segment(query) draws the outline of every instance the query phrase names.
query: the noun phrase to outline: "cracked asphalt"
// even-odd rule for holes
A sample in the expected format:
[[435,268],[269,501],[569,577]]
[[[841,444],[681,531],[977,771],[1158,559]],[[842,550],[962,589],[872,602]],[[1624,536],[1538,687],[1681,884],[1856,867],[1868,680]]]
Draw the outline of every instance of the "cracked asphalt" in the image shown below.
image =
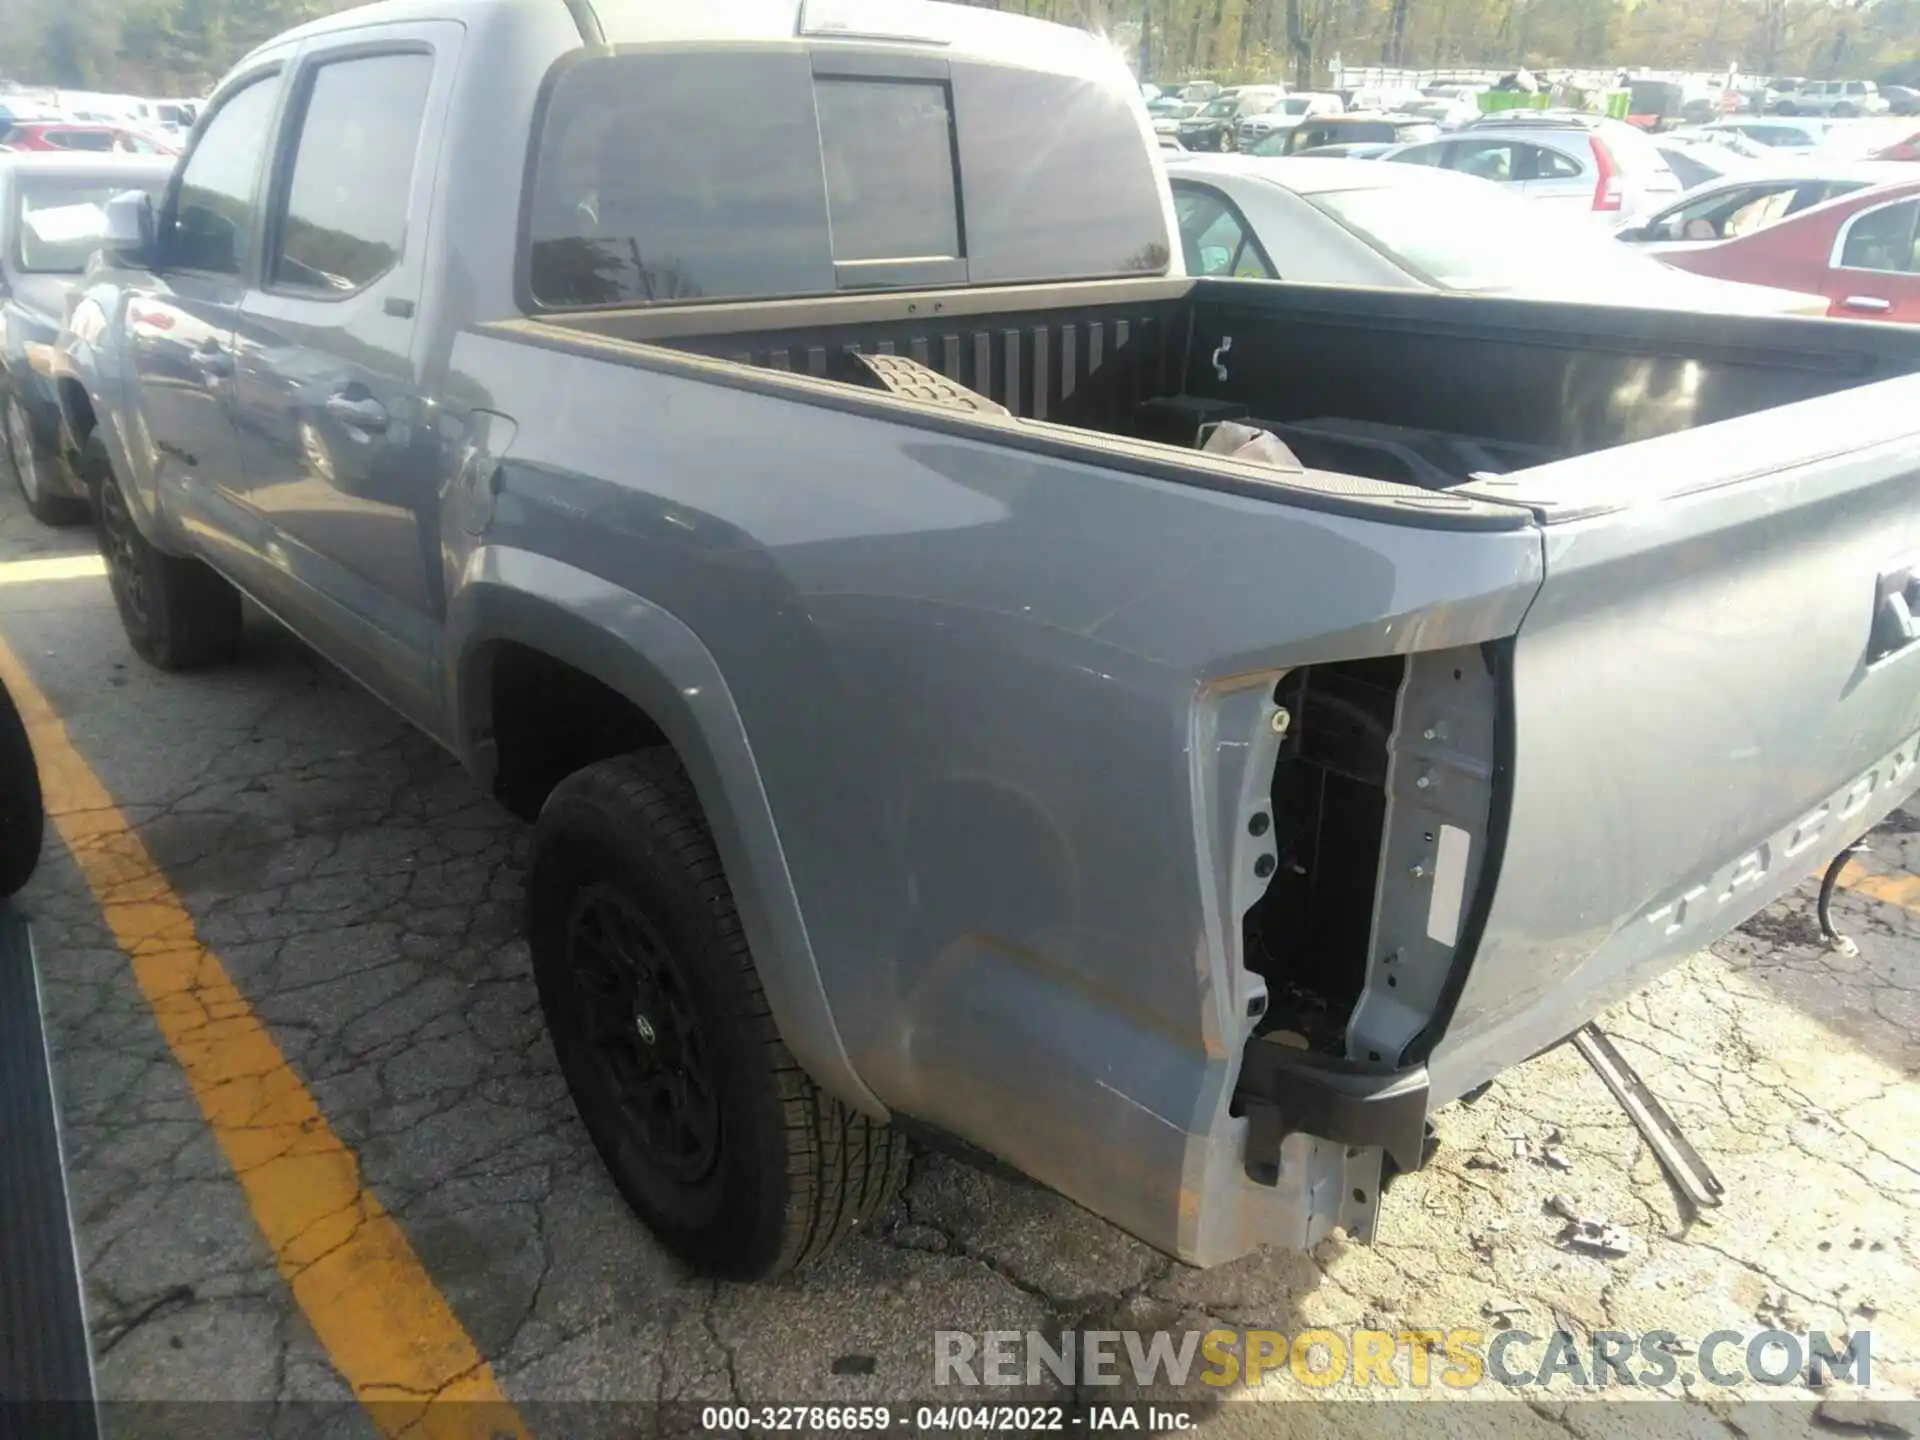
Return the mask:
[[[810,1274],[771,1287],[718,1286],[683,1273],[627,1214],[575,1119],[544,1036],[517,918],[526,833],[444,756],[271,622],[253,614],[240,663],[204,677],[161,677],[128,652],[101,578],[0,584],[0,630],[334,1130],[533,1434],[589,1433],[600,1401],[862,1402],[932,1397],[932,1331],[1343,1327],[1675,1331],[1683,1357],[1713,1330],[1872,1331],[1871,1388],[1693,1384],[1665,1413],[1694,1434],[1911,1433],[1913,1411],[1869,1407],[1920,1395],[1920,922],[1900,878],[1920,873],[1920,822],[1900,816],[1881,830],[1837,912],[1861,950],[1847,958],[1819,944],[1810,888],[1771,909],[1602,1021],[1726,1184],[1725,1207],[1692,1215],[1598,1079],[1571,1048],[1546,1053],[1438,1117],[1439,1151],[1385,1196],[1379,1243],[1263,1253],[1206,1273],[1179,1266],[1048,1192],[937,1158],[918,1158],[904,1203]],[[377,1434],[304,1314],[78,866],[57,842],[23,902],[36,926],[101,1390],[108,1400],[312,1402],[256,1428]],[[1624,1406],[1585,1407],[1558,1381],[1458,1422],[1517,1434],[1616,1433]],[[37,527],[10,490],[0,501],[0,562],[91,552],[90,534]],[[1627,1232],[1630,1254],[1598,1258],[1558,1244],[1554,1196]],[[1293,1405],[1284,1422],[1303,1433],[1377,1431],[1381,1407]],[[1207,1429],[1271,1431],[1276,1412],[1250,1402],[1208,1412]],[[1239,1398],[1300,1401],[1312,1392],[1280,1382]],[[1467,1398],[1514,1399],[1491,1382]]]

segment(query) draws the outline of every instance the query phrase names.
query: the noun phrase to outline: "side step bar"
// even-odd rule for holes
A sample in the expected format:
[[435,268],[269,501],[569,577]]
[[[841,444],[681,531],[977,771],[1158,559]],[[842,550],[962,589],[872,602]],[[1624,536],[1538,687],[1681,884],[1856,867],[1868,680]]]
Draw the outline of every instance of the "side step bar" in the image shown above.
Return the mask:
[[31,936],[26,923],[9,908],[0,907],[0,1433],[58,1440],[98,1440],[100,1430],[91,1354]]

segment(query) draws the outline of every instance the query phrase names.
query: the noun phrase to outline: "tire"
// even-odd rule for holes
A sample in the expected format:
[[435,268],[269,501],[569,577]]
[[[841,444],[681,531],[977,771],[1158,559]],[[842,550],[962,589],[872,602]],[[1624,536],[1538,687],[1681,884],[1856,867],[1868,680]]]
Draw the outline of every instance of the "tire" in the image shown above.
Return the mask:
[[34,437],[30,414],[17,392],[9,390],[5,401],[4,424],[6,457],[29,513],[41,523],[54,526],[76,525],[88,519],[88,507],[85,500],[48,489],[48,468],[59,463]]
[[5,901],[21,889],[35,869],[41,851],[44,823],[42,793],[35,760],[24,725],[5,684],[0,682],[0,901]]
[[528,881],[530,949],[542,1008],[563,1073],[585,1127],[628,1204],[674,1254],[702,1274],[741,1281],[775,1277],[812,1262],[896,1197],[907,1175],[907,1146],[901,1134],[843,1106],[812,1083],[782,1042],[691,784],[670,753],[654,749],[593,765],[564,779],[547,799],[538,820]]
[[197,560],[166,555],[139,533],[99,435],[89,436],[82,462],[98,518],[99,541],[115,603],[130,645],[141,658],[162,671],[182,671],[210,667],[231,660],[238,648],[243,621],[239,593],[211,568]]
[[1852,118],[1857,114],[1856,109],[1852,104],[1844,102],[1833,107],[1832,115],[1836,118]]

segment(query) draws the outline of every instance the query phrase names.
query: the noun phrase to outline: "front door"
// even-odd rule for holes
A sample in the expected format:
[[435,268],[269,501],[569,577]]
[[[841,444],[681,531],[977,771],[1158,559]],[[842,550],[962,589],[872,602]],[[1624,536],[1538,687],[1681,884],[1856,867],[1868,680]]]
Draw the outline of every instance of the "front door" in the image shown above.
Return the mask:
[[443,608],[437,489],[440,438],[416,359],[416,338],[440,127],[463,27],[451,22],[382,26],[372,46],[364,33],[348,33],[335,48],[309,48],[292,82],[283,200],[275,200],[260,283],[242,302],[236,337],[236,416],[249,504],[273,536],[276,564],[292,584],[306,624],[322,628],[347,667],[410,715],[435,701],[423,690]]
[[233,333],[256,228],[258,193],[280,92],[279,74],[269,71],[224,98],[201,133],[164,211],[156,246],[156,272],[127,287],[124,320],[137,391],[135,411],[143,432],[127,438],[145,454],[159,507],[183,522],[229,503],[245,486],[229,405],[234,375]]

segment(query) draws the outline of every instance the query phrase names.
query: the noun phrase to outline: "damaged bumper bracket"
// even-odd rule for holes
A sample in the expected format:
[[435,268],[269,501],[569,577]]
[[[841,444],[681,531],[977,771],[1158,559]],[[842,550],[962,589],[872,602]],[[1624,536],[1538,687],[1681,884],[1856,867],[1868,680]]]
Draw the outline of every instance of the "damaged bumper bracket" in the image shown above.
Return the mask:
[[1274,1185],[1279,1179],[1281,1145],[1290,1134],[1301,1133],[1351,1147],[1382,1147],[1400,1171],[1417,1170],[1423,1162],[1429,1094],[1428,1072],[1423,1065],[1397,1071],[1295,1048],[1258,1038],[1248,1045],[1236,1094],[1250,1127],[1246,1160],[1247,1175],[1259,1184]]

